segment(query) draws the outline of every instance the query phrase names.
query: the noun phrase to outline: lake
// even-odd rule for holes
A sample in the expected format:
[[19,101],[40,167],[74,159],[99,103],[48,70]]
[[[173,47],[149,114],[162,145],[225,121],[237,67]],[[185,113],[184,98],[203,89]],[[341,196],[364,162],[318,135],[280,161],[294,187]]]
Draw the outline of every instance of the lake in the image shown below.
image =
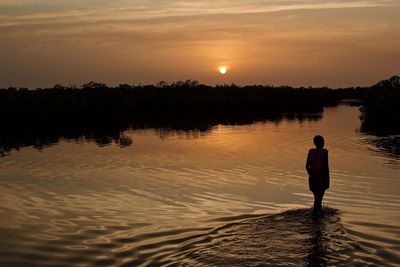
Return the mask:
[[[0,266],[264,266],[323,266],[327,265],[366,266],[395,266],[400,264],[400,168],[399,138],[385,136],[377,137],[360,132],[359,107],[342,105],[325,109],[321,116],[313,119],[286,118],[281,120],[262,121],[244,125],[217,125],[203,131],[162,129],[127,129],[119,134],[125,142],[97,143],[87,137],[71,139],[63,137],[40,149],[27,146],[11,150],[0,159]],[[313,197],[308,188],[308,178],[304,167],[308,149],[313,147],[312,139],[317,133],[324,136],[329,155],[331,174],[331,187],[324,196],[324,216],[317,221],[311,220],[310,213]]]

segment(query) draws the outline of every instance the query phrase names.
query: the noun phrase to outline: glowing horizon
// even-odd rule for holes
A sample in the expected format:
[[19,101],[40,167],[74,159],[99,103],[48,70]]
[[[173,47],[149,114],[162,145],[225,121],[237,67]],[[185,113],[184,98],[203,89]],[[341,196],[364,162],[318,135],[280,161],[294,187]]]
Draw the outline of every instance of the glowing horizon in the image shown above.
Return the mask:
[[222,63],[235,68],[234,73],[228,72],[224,81],[239,84],[263,84],[303,86],[328,86],[333,87],[370,85],[378,81],[400,73],[400,20],[399,15],[400,5],[396,0],[378,1],[325,1],[290,0],[286,1],[270,0],[229,1],[225,0],[208,1],[122,0],[112,2],[101,0],[84,1],[16,0],[2,0],[0,4],[0,59],[3,63],[0,68],[0,87],[16,86],[45,87],[57,84],[81,84],[93,80],[113,85],[124,83],[156,83],[162,80],[169,81],[192,79],[211,85],[220,83],[221,74],[214,69]]

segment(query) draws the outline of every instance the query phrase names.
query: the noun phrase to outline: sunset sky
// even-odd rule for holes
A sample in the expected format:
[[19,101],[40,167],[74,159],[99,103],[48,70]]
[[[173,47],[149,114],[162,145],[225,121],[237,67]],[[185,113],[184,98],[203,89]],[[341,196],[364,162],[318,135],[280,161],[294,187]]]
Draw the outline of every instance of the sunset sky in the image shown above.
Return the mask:
[[[170,81],[194,79],[207,84],[230,83],[243,84],[263,84],[303,86],[316,86],[325,85],[333,87],[360,85],[370,85],[378,81],[400,73],[400,0],[335,1],[317,0],[217,0],[211,1],[137,0],[0,0],[0,87],[25,86],[30,88],[51,86],[56,83],[77,85],[93,80],[113,85],[122,83],[137,84],[157,83],[162,80]],[[227,66],[228,71],[224,76],[217,70],[221,66]]]

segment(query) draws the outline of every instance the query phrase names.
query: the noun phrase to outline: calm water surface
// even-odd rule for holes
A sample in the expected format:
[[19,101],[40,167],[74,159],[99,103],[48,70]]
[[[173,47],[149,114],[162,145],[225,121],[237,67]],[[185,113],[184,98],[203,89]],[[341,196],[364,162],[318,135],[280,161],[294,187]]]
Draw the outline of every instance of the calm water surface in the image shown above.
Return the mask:
[[[92,142],[64,140],[40,151],[27,147],[0,158],[0,266],[156,266],[160,265],[207,266],[300,266],[349,265],[396,266],[400,265],[400,158],[391,138],[371,136],[357,132],[360,125],[357,107],[340,106],[325,109],[321,121],[307,121],[285,120],[278,123],[268,122],[242,126],[219,125],[206,133],[184,132],[163,132],[159,130],[128,130],[123,133],[134,141],[130,146],[121,147],[115,144],[100,147]],[[325,216],[318,221],[311,221],[309,214],[313,198],[309,191],[304,167],[306,155],[315,134],[324,134],[330,155],[331,187],[324,200]]]

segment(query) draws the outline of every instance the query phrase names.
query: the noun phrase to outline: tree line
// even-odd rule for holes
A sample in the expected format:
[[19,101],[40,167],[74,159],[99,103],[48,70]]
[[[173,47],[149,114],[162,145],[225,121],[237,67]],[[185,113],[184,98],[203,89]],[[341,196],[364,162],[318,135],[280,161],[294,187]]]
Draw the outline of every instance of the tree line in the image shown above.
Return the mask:
[[364,99],[369,89],[360,87],[355,88],[331,89],[325,87],[319,88],[295,88],[288,86],[281,86],[277,87],[271,86],[252,85],[248,86],[226,85],[209,86],[190,80],[171,83],[161,82],[155,85],[130,85],[124,84],[114,87],[110,87],[103,83],[91,82],[78,87],[74,86],[63,86],[58,84],[50,88],[39,88],[31,91],[25,88],[14,88],[0,89],[0,107],[1,117],[6,118],[38,116],[55,116],[60,117],[83,116],[88,115],[92,116],[108,114],[128,114],[145,115],[170,114],[176,116],[184,116],[235,113],[291,112],[321,112],[324,106],[336,105],[342,99]]
[[363,100],[363,106],[361,107],[362,130],[376,134],[400,134],[400,76],[394,76],[389,79],[381,81],[371,87],[368,91],[368,93]]

